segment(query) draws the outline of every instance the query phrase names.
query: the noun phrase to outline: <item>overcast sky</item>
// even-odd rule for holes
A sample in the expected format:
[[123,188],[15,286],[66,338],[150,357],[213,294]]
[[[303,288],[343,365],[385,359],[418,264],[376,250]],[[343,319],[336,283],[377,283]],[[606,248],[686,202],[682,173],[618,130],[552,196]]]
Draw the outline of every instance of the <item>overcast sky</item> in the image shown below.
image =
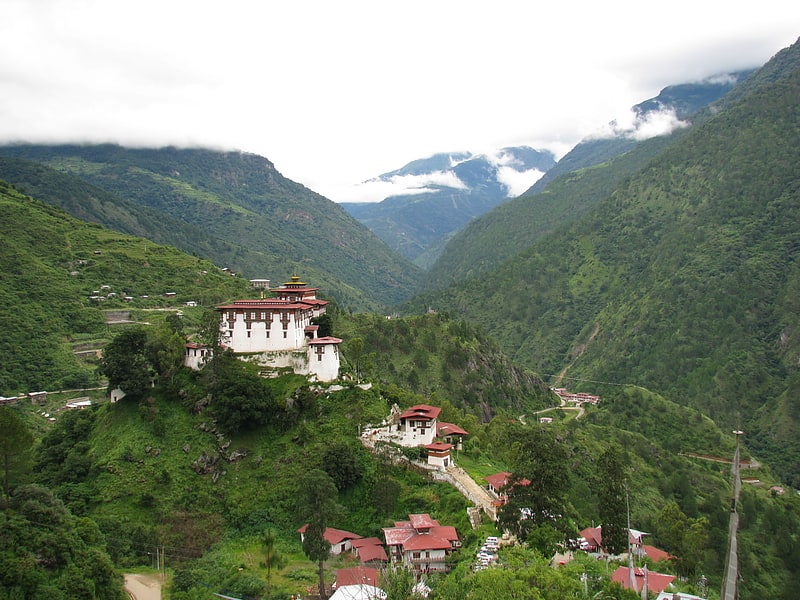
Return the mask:
[[336,201],[367,199],[355,184],[434,153],[466,150],[477,153],[515,144],[550,149],[559,157],[579,141],[668,85],[696,80],[721,72],[761,65],[800,36],[800,2],[769,0],[746,2],[699,0],[644,4],[640,0],[595,2],[559,0],[549,2],[489,0],[363,1],[169,0],[0,0],[0,140],[33,142],[110,141],[128,145],[199,145],[257,153],[271,160],[282,174]]

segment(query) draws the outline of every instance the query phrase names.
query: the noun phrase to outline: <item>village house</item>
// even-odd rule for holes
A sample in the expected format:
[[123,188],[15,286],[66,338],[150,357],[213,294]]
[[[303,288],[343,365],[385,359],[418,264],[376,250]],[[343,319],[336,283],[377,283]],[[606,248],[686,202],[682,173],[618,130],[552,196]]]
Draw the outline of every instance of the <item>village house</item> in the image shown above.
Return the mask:
[[377,568],[383,568],[388,562],[388,556],[383,546],[383,542],[377,537],[353,539],[351,544],[353,551],[357,556],[360,563]]
[[184,365],[195,370],[200,370],[210,357],[210,349],[205,345],[195,342],[189,342],[185,344]]
[[[508,493],[510,489],[509,484],[513,473],[507,472],[501,472],[485,477],[487,484],[487,489],[497,500],[497,505],[504,505],[508,503]],[[527,486],[531,484],[530,480],[526,479],[521,479],[518,485]]]
[[396,431],[399,435],[398,443],[403,446],[422,446],[433,443],[437,433],[437,418],[442,408],[421,404],[410,407],[397,416]]
[[427,514],[411,514],[408,521],[395,522],[394,527],[383,529],[391,563],[402,564],[413,570],[417,574],[436,572],[444,572],[448,570],[446,559],[453,551],[462,545],[454,527],[441,525]]
[[463,450],[463,438],[469,435],[468,432],[452,423],[438,422],[436,427],[437,437],[441,438],[445,442],[453,445],[458,450]]
[[334,591],[329,600],[385,600],[387,596],[386,592],[379,587],[380,576],[377,570],[363,567],[336,570],[336,579],[332,587]]
[[[330,543],[331,547],[330,551],[332,556],[337,556],[345,552],[353,551],[353,541],[362,538],[360,535],[346,531],[328,527],[323,533],[323,538]],[[301,544],[304,539],[308,525],[306,524],[297,530],[301,537]]]
[[[648,546],[644,544],[644,537],[650,534],[633,529],[628,529],[628,543],[634,554],[640,556],[652,554],[652,558],[658,557],[662,560],[664,552],[652,546]],[[588,527],[579,532],[579,539],[580,549],[589,552],[600,552],[604,551],[602,540],[602,525],[595,527]],[[647,548],[651,549],[648,553]]]
[[434,442],[423,446],[427,451],[429,465],[445,469],[452,464],[452,460],[450,454],[453,445],[445,442]]
[[621,585],[625,588],[633,591],[639,593],[646,589],[647,593],[652,593],[659,594],[665,591],[672,583],[676,579],[676,575],[663,574],[649,571],[646,567],[642,568],[635,568],[631,571],[629,567],[619,566],[612,575],[611,580]]

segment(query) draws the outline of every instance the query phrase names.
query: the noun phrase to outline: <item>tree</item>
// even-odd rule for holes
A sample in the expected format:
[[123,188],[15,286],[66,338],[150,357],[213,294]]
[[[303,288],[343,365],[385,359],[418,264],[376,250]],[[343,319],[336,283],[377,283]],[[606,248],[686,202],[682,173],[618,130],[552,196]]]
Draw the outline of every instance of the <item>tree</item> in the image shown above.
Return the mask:
[[353,445],[342,442],[337,442],[329,447],[323,454],[323,467],[325,471],[331,478],[339,491],[342,492],[356,484],[362,477],[363,471],[363,467],[360,461],[359,449],[364,448],[359,444],[358,448]]
[[305,554],[311,561],[318,561],[319,593],[322,600],[327,599],[324,577],[324,562],[330,555],[330,544],[324,537],[324,531],[341,514],[341,509],[336,501],[338,493],[335,484],[325,472],[319,469],[314,469],[307,472],[300,480],[297,495],[297,514],[307,525],[304,533],[302,546]]
[[311,319],[311,325],[317,325],[318,327],[317,335],[320,337],[325,337],[333,335],[333,322],[331,316],[326,313]]
[[286,559],[279,551],[276,547],[276,536],[272,530],[268,529],[262,538],[264,554],[264,565],[267,570],[267,583],[268,591],[271,584],[271,574],[273,569],[279,569],[284,567],[286,563]]
[[346,344],[346,351],[352,361],[354,370],[354,374],[357,381],[359,378],[359,366],[364,350],[364,340],[358,336],[349,340]]
[[230,351],[218,353],[202,372],[202,376],[208,387],[211,397],[211,411],[222,429],[231,434],[243,429],[254,428],[268,423],[276,410],[276,404],[272,390],[268,382],[258,375],[254,366],[237,359]]
[[150,384],[152,373],[151,364],[146,355],[147,335],[144,329],[138,328],[124,331],[116,336],[103,350],[103,357],[99,371],[108,378],[108,391],[119,387],[130,399],[139,400],[143,398]]
[[538,548],[545,553],[550,552],[553,538],[551,530],[560,531],[564,530],[567,510],[567,495],[570,485],[568,456],[564,447],[550,432],[541,428],[523,429],[515,428],[512,433],[515,440],[511,453],[512,475],[507,486],[508,502],[500,509],[498,519],[504,528],[514,532],[522,539],[530,538],[536,528],[543,527],[549,531],[543,531],[534,537],[547,547]]
[[627,519],[627,506],[625,460],[621,450],[617,445],[611,445],[599,458],[597,490],[599,502],[599,514],[602,525],[602,541],[604,549],[611,554],[620,554],[626,551],[628,544]]
[[1,406],[0,411],[0,461],[2,461],[3,489],[6,506],[9,499],[11,477],[24,463],[33,444],[33,437],[24,422],[17,413],[17,411],[7,406]]

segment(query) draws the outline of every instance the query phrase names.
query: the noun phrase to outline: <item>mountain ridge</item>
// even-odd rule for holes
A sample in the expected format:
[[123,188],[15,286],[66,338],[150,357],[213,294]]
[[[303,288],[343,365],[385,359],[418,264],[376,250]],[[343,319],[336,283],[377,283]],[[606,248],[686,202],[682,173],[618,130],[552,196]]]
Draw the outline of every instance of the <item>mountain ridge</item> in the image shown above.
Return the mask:
[[[418,268],[405,261],[335,203],[280,175],[268,159],[253,154],[202,149],[134,149],[111,145],[74,145],[46,146],[26,144],[0,146],[0,156],[32,161],[82,179],[93,186],[66,202],[59,186],[46,184],[44,172],[31,169],[22,173],[19,162],[13,165],[14,171],[0,172],[0,176],[18,185],[37,190],[43,199],[83,214],[94,207],[93,220],[118,226],[120,208],[129,214],[128,220],[143,219],[158,226],[158,215],[166,215],[159,229],[152,233],[160,241],[170,240],[187,253],[201,252],[211,260],[250,277],[286,280],[296,272],[304,272],[345,307],[374,309],[396,303],[413,292],[421,274]],[[96,187],[108,193],[98,205]]]

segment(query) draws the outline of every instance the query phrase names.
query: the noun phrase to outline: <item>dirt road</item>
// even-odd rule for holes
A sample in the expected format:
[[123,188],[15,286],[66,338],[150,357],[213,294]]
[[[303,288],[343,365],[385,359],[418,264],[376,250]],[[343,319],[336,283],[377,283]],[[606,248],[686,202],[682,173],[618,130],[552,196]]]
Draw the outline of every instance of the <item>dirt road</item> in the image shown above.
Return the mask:
[[125,589],[133,600],[161,600],[161,583],[158,576],[141,574],[124,574]]

